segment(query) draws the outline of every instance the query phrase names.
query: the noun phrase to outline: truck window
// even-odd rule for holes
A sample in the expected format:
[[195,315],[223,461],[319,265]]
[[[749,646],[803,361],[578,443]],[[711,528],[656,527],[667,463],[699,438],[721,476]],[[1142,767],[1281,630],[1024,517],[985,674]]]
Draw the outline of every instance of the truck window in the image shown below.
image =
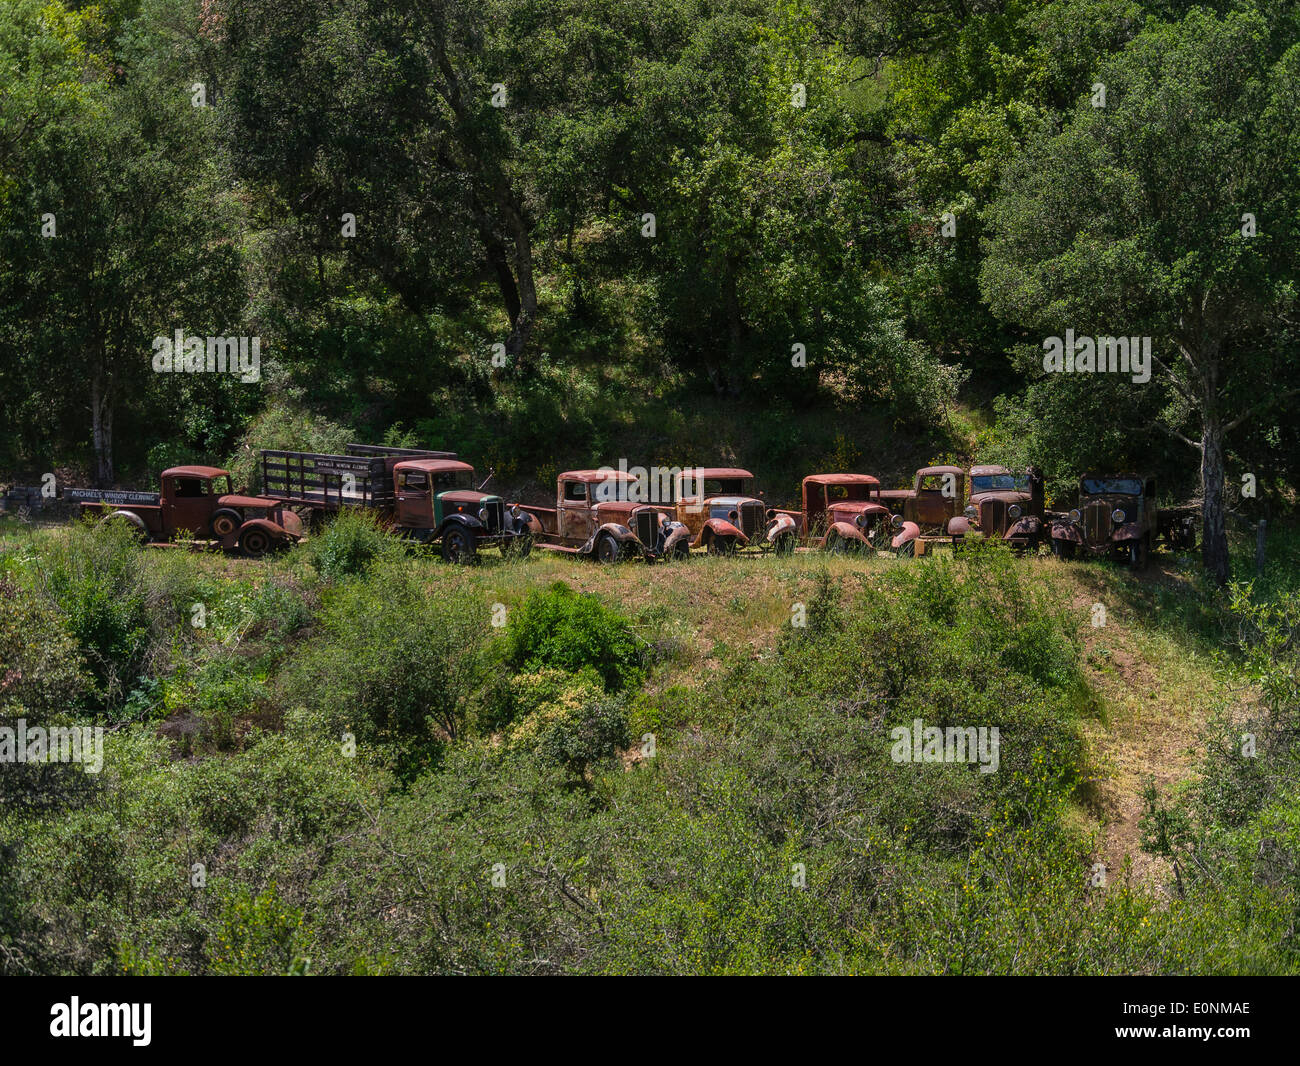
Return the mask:
[[473,477],[470,471],[444,471],[434,474],[434,485],[435,491],[441,492],[453,490],[472,488]]
[[178,498],[190,498],[203,497],[207,495],[207,484],[202,478],[186,477],[178,477],[173,480],[173,497]]
[[407,490],[416,491],[425,491],[429,487],[427,474],[423,471],[405,471],[403,475],[402,487]]
[[564,499],[568,501],[581,502],[587,499],[586,485],[584,483],[575,481],[564,482]]

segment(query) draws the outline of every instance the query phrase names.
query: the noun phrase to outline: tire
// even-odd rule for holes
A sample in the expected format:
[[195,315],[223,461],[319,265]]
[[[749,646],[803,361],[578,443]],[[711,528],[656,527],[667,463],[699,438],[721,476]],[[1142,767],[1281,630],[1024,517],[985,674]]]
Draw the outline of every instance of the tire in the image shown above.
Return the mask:
[[618,563],[622,555],[622,547],[613,536],[606,534],[599,538],[595,548],[595,556],[597,561],[602,564]]
[[828,553],[840,555],[847,554],[850,550],[847,540],[834,533],[830,533],[827,537],[825,544],[825,549]]
[[476,545],[472,534],[461,525],[453,525],[443,533],[441,540],[441,554],[444,561],[454,564],[466,564],[474,561],[476,554]]
[[1074,557],[1076,545],[1071,541],[1054,538],[1052,540],[1052,550],[1054,555],[1063,560],[1069,560]]
[[1144,537],[1129,544],[1129,558],[1130,568],[1136,571],[1144,569],[1148,562],[1148,540]]
[[244,532],[239,539],[239,548],[244,555],[250,558],[259,559],[270,553],[274,547],[274,542],[270,534],[263,529],[255,527]]
[[907,542],[896,549],[896,556],[905,558],[913,558],[915,555],[915,540]]
[[243,523],[244,519],[237,511],[229,508],[221,508],[214,513],[210,521],[210,531],[215,539],[221,540],[235,534]]
[[527,558],[531,551],[533,540],[531,533],[523,533],[501,542],[501,553],[504,558],[512,559],[516,558],[521,559]]
[[777,555],[783,556],[792,555],[795,550],[795,535],[788,533],[778,537],[775,542],[775,551]]
[[707,554],[727,556],[734,555],[736,550],[734,537],[728,536],[715,535],[709,539],[707,546]]

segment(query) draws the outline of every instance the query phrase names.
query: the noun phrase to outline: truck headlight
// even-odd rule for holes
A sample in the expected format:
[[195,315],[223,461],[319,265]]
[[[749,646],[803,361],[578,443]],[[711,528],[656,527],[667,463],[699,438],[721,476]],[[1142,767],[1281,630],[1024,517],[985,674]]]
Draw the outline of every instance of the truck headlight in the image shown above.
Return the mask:
[[1072,509],[1067,516],[1072,523],[1079,523],[1081,520],[1081,512],[1077,509]]
[[1008,509],[1008,514],[1011,519],[1018,519],[1022,513],[1021,506],[1013,504]]
[[891,520],[891,527],[896,530],[901,528],[903,525],[903,518],[899,515],[894,515]]
[[479,519],[484,522],[487,522],[489,513],[487,507],[479,508],[478,515]]
[[1124,522],[1126,517],[1125,513],[1122,509],[1116,508],[1111,515],[1112,521],[1118,524]]
[[868,517],[864,514],[859,513],[854,520],[854,524],[859,529],[865,528],[868,523]]
[[978,514],[977,508],[973,505],[969,505],[964,510],[964,516],[968,519],[973,520],[977,518]]
[[512,517],[517,519],[521,516],[521,512],[517,504],[512,504],[510,508],[510,513]]

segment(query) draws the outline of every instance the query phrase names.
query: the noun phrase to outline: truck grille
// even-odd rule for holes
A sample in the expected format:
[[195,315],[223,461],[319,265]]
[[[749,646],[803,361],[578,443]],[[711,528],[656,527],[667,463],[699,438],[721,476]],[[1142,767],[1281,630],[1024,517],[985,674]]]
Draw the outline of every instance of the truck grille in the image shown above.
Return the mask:
[[983,503],[980,510],[980,529],[985,535],[1000,534],[1005,533],[1007,527],[1006,516],[1006,502],[999,500],[988,500]]
[[1083,511],[1083,526],[1085,543],[1095,546],[1110,542],[1112,524],[1110,516],[1112,508],[1104,502],[1088,504]]
[[486,528],[489,533],[498,533],[504,528],[504,501],[499,498],[484,500],[483,506],[487,512]]
[[758,501],[747,501],[740,504],[738,509],[739,527],[741,531],[748,539],[752,540],[763,532],[765,525],[765,509],[763,503]]
[[649,548],[653,548],[656,540],[659,513],[652,509],[644,509],[635,514],[633,520],[633,531],[642,544]]

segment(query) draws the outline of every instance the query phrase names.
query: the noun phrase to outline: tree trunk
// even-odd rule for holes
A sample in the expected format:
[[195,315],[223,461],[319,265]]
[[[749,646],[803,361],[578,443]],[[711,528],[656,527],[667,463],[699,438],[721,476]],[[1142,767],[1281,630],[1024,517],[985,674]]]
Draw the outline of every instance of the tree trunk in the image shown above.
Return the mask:
[[102,363],[97,361],[91,384],[92,443],[94,458],[94,488],[109,488],[114,480],[112,448],[113,410],[110,385]]
[[1225,479],[1222,429],[1216,412],[1212,407],[1203,412],[1201,464],[1203,499],[1202,555],[1204,568],[1219,585],[1226,584],[1230,577],[1230,565],[1225,527],[1224,490]]

